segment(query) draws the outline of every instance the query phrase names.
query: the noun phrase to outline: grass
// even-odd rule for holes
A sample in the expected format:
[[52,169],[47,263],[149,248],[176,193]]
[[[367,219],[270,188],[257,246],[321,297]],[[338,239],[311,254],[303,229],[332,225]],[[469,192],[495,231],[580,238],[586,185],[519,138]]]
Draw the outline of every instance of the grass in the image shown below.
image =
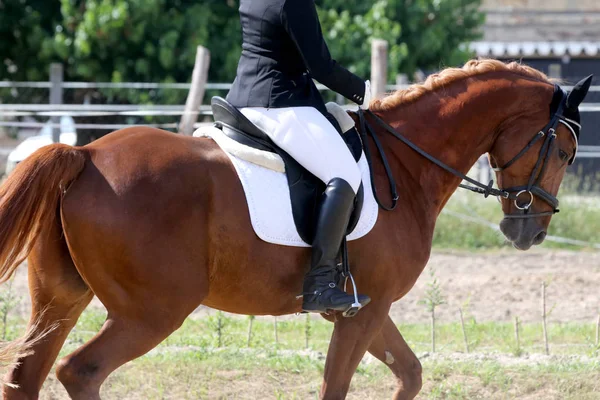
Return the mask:
[[[333,325],[317,317],[310,319],[309,349],[305,348],[306,319],[304,315],[277,321],[279,343],[275,343],[273,318],[259,317],[253,321],[252,341],[247,348],[248,317],[222,314],[222,347],[218,347],[215,325],[217,313],[207,317],[189,318],[181,328],[149,354],[124,366],[111,376],[103,387],[103,399],[316,399],[322,378],[326,353]],[[430,324],[403,324],[398,326],[406,340],[422,361],[424,368],[424,386],[420,399],[597,399],[600,391],[600,358],[595,343],[595,327],[591,324],[567,323],[549,325],[551,357],[544,357],[541,324],[522,324],[520,336],[521,349],[516,349],[513,324],[492,322],[479,323],[471,318],[465,322],[472,354],[464,355],[460,323],[440,324],[437,330],[437,352],[430,355]],[[390,398],[395,389],[394,379],[385,365],[368,356],[357,369],[348,399],[375,399]],[[106,313],[94,308],[85,311],[63,348],[61,356],[68,354],[94,335],[105,319]],[[52,375],[44,386],[41,399],[68,399],[59,382]],[[8,337],[15,337],[24,327],[24,320],[9,319]]]
[[480,363],[451,363],[443,361],[430,363],[431,371],[426,374],[431,378],[425,385],[426,399],[518,399],[522,398],[537,399],[597,399],[597,394],[600,387],[598,383],[598,364],[567,363],[561,362],[552,365],[505,367],[494,361],[488,361]]
[[[486,199],[481,196],[463,191],[457,191],[447,204],[445,210],[439,217],[434,235],[433,246],[439,249],[464,249],[473,250],[494,249],[512,246],[504,238],[501,233],[487,226],[468,221],[456,214],[486,221],[497,227],[503,216],[500,204],[494,199],[490,198]],[[550,235],[600,244],[600,198],[591,196],[575,195],[564,189],[559,195],[561,212],[553,217],[548,231]],[[550,248],[581,249],[581,247],[546,240],[541,247]],[[574,184],[570,182],[569,187]]]
[[[284,399],[316,399],[322,377],[321,362],[289,366],[293,361],[283,360],[276,369],[247,361],[249,356],[237,353],[229,354],[236,364],[226,368],[221,364],[216,365],[209,359],[196,358],[187,353],[176,353],[165,356],[150,356],[133,363],[109,379],[102,392],[105,399]],[[419,399],[506,399],[513,398],[562,399],[595,399],[599,390],[597,365],[578,363],[561,363],[551,366],[529,366],[505,367],[494,361],[472,362],[460,362],[441,360],[424,360],[424,387]],[[384,365],[372,363],[362,366],[355,375],[348,399],[390,399],[395,389],[391,375]]]
[[[222,347],[218,347],[218,339],[214,325],[215,315],[199,318],[191,317],[187,319],[180,329],[167,338],[157,349],[157,353],[173,351],[192,350],[208,357],[214,353],[226,358],[228,349],[236,349],[242,351],[258,350],[268,352],[293,353],[305,351],[326,353],[333,328],[332,324],[318,317],[310,319],[311,326],[308,350],[305,344],[305,315],[278,321],[278,343],[275,343],[273,317],[257,317],[253,324],[251,347],[247,347],[248,318],[223,313]],[[513,324],[500,322],[477,322],[471,318],[464,322],[471,353],[491,353],[516,354]],[[595,324],[571,323],[549,323],[548,332],[551,354],[558,355],[582,355],[595,356],[598,350],[595,346]],[[72,351],[91,338],[100,328],[106,314],[96,309],[88,309],[84,313],[71,333],[62,352],[63,356]],[[464,346],[460,322],[439,324],[436,328],[436,343],[440,353],[464,352]],[[407,342],[416,354],[422,354],[430,351],[430,326],[426,323],[421,324],[400,324],[399,328]],[[520,354],[543,353],[543,339],[541,323],[520,323]],[[9,338],[15,338],[24,328],[25,321],[13,320],[8,323],[13,328],[9,330]],[[262,363],[270,363],[262,359]]]

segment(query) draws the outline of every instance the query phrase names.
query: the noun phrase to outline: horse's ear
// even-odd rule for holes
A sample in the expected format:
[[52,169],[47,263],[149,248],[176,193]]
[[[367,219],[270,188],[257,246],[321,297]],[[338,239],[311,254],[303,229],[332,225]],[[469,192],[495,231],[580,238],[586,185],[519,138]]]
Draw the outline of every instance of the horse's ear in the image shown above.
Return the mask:
[[568,109],[576,110],[583,101],[587,94],[592,83],[593,75],[591,75],[579,82],[574,86],[572,90],[568,95],[566,105]]

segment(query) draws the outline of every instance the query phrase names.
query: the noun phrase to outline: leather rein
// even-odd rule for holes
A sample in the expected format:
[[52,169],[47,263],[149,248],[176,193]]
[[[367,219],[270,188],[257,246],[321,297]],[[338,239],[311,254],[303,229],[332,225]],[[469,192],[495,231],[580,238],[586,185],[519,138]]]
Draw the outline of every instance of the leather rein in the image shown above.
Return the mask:
[[[515,207],[523,212],[518,214],[505,214],[505,218],[513,219],[520,218],[532,218],[552,215],[559,212],[558,206],[559,202],[557,198],[539,186],[546,169],[547,161],[555,146],[556,132],[559,123],[564,124],[572,133],[577,144],[577,136],[573,127],[582,128],[577,122],[562,116],[566,106],[567,95],[557,85],[554,92],[561,95],[560,103],[546,126],[536,134],[532,140],[514,157],[501,168],[493,168],[498,174],[511,166],[524,155],[540,140],[544,140],[535,166],[526,185],[518,186],[502,189],[493,188],[494,181],[492,180],[486,185],[469,177],[430,155],[393,128],[370,110],[358,109],[359,125],[359,132],[370,171],[373,195],[379,206],[385,210],[390,211],[395,209],[399,198],[396,182],[377,134],[371,123],[367,121],[366,114],[370,117],[381,127],[397,139],[434,164],[467,182],[472,185],[462,184],[458,187],[482,194],[486,198],[490,195],[514,201]],[[388,178],[392,201],[389,207],[383,204],[378,195],[375,183],[371,152],[368,141],[369,136],[375,144]],[[530,212],[534,199],[536,195],[552,207],[552,211],[534,213]],[[519,204],[519,197],[524,194],[529,194],[529,200],[526,204]],[[575,154],[568,163],[572,164]]]

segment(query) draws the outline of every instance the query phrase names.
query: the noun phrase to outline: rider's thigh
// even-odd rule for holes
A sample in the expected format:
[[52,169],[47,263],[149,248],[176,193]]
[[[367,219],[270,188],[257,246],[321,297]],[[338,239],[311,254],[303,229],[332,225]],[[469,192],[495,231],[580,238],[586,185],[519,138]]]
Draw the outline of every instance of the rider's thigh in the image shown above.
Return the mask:
[[335,178],[341,178],[347,181],[356,193],[361,183],[361,172],[347,146],[333,125],[316,109],[312,107],[294,107],[290,108],[269,109],[263,108],[241,108],[242,113],[260,128],[279,146],[310,172],[326,183]]

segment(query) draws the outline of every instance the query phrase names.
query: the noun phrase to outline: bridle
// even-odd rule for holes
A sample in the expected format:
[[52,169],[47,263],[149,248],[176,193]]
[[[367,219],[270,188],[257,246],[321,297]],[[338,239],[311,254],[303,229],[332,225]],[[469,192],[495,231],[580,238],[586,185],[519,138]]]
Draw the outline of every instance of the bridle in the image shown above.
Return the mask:
[[[557,135],[556,131],[559,123],[565,125],[572,134],[576,144],[575,152],[569,163],[571,166],[576,156],[578,141],[575,131],[575,127],[579,132],[581,125],[577,122],[564,116],[567,95],[557,86],[555,86],[555,97],[558,92],[561,97],[559,105],[546,126],[536,134],[532,140],[514,157],[502,167],[492,167],[495,172],[500,173],[510,167],[532,148],[534,144],[543,139],[544,140],[536,163],[528,181],[527,185],[518,186],[502,189],[506,192],[514,196],[514,203],[516,208],[524,212],[521,214],[505,214],[505,218],[511,219],[518,218],[531,218],[543,216],[550,216],[558,212],[559,202],[557,198],[546,191],[539,185],[543,178],[546,168],[548,158],[553,152]],[[534,195],[540,198],[552,207],[552,211],[533,213],[529,213],[534,200]],[[529,201],[523,205],[519,204],[518,198],[523,194],[529,194]]]
[[[522,218],[532,218],[552,215],[559,212],[558,206],[559,202],[557,198],[539,186],[546,170],[548,159],[554,148],[558,124],[564,124],[573,135],[576,143],[575,152],[568,165],[573,163],[577,152],[578,138],[577,132],[581,129],[581,125],[576,121],[564,116],[566,108],[567,94],[557,84],[555,87],[550,120],[521,151],[503,166],[493,170],[500,173],[513,165],[539,141],[544,140],[537,161],[526,185],[518,186],[502,189],[493,188],[493,179],[486,185],[467,176],[435,158],[417,146],[393,128],[370,110],[358,109],[359,125],[359,131],[366,157],[370,170],[373,194],[379,206],[388,211],[394,210],[397,206],[398,196],[395,180],[377,134],[365,116],[369,115],[374,121],[394,137],[401,141],[422,156],[443,169],[471,184],[472,185],[460,184],[458,187],[482,194],[486,197],[493,196],[514,201],[515,207],[523,212],[518,214],[505,214],[505,218],[513,219]],[[372,158],[367,138],[372,138],[380,156],[388,178],[392,199],[391,207],[386,206],[380,201],[375,185]],[[552,207],[552,211],[534,213],[530,212],[534,199],[536,195]],[[522,194],[529,194],[529,201],[523,205],[518,201]]]

